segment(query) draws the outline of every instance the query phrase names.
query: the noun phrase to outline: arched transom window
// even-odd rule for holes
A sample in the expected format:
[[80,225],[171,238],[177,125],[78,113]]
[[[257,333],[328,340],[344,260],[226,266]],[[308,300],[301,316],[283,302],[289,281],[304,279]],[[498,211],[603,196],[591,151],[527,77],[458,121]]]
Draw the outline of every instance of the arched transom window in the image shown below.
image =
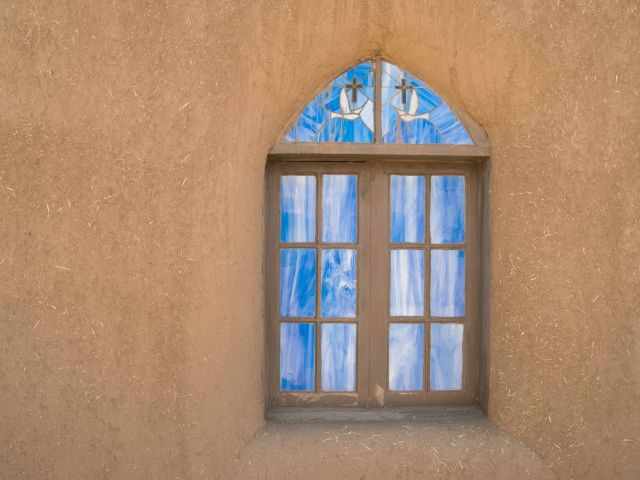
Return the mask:
[[480,222],[479,168],[489,149],[481,129],[464,118],[422,81],[392,63],[378,58],[361,62],[334,79],[311,100],[287,128],[280,143],[270,153],[268,171],[267,299],[269,318],[270,405],[275,406],[300,405],[367,406],[472,403],[477,400],[480,371],[479,334],[479,240]]
[[[339,76],[322,90],[304,109],[284,137],[285,142],[333,142],[356,143],[451,144],[468,145],[474,143],[465,128],[446,102],[423,82],[404,70],[389,62],[381,60],[363,62]],[[381,73],[376,77],[376,66]]]

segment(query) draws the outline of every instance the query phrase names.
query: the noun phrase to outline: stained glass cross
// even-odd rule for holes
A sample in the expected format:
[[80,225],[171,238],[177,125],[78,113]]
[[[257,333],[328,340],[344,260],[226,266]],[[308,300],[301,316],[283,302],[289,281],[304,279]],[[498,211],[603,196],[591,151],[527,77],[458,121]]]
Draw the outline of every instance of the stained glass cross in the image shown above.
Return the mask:
[[362,84],[358,82],[356,78],[353,78],[351,83],[346,84],[345,88],[350,91],[351,89],[352,101],[354,104],[357,100],[357,93],[358,89],[362,88],[364,86]]
[[402,79],[400,85],[396,85],[394,89],[400,90],[402,94],[402,101],[403,105],[406,105],[407,101],[407,91],[412,90],[415,88],[411,85],[407,84],[405,79]]

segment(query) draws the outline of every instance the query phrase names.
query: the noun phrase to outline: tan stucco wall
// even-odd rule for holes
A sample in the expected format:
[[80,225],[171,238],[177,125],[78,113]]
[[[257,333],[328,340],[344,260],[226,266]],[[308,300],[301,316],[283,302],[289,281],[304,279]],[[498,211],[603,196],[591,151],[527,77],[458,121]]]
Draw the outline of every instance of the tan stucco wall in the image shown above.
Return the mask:
[[318,86],[355,61],[377,50],[419,75],[485,127],[493,145],[491,188],[491,245],[490,418],[533,448],[560,478],[638,478],[640,470],[640,154],[640,7],[636,1],[357,1],[67,2],[5,0],[0,5],[0,447],[0,478],[225,478],[237,455],[263,423],[263,177],[266,154],[288,120]]

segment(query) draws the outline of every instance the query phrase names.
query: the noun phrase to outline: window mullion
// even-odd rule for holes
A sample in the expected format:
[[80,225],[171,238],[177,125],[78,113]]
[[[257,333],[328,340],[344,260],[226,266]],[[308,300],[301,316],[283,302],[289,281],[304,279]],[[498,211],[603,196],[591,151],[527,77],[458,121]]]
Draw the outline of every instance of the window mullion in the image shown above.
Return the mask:
[[374,84],[375,88],[374,101],[374,108],[375,113],[374,122],[374,143],[382,144],[382,69],[382,61],[378,56],[375,60],[375,66],[374,70],[375,78]]
[[322,366],[321,363],[322,359],[321,354],[321,314],[320,310],[321,306],[321,288],[322,282],[321,261],[322,247],[321,249],[322,235],[321,228],[323,223],[322,216],[323,216],[322,205],[323,178],[322,174],[316,174],[316,214],[315,238],[316,246],[316,300],[315,317],[314,321],[316,330],[315,337],[316,346],[315,351],[315,361],[316,365],[315,372],[315,392],[321,392],[321,370]]

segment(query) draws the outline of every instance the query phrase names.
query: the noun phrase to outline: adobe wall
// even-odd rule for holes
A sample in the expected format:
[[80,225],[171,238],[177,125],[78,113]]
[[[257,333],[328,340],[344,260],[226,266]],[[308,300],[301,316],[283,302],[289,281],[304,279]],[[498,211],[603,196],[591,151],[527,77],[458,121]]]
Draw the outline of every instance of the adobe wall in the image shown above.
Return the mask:
[[635,0],[600,2],[532,1],[215,1],[169,2],[3,2],[0,11],[0,355],[0,465],[3,478],[225,478],[240,450],[263,424],[264,317],[263,304],[263,177],[266,154],[286,123],[320,85],[353,62],[378,50],[425,80],[486,128],[493,146],[491,182],[491,305],[489,418],[536,450],[560,478],[638,478],[640,460],[640,323],[640,8]]

